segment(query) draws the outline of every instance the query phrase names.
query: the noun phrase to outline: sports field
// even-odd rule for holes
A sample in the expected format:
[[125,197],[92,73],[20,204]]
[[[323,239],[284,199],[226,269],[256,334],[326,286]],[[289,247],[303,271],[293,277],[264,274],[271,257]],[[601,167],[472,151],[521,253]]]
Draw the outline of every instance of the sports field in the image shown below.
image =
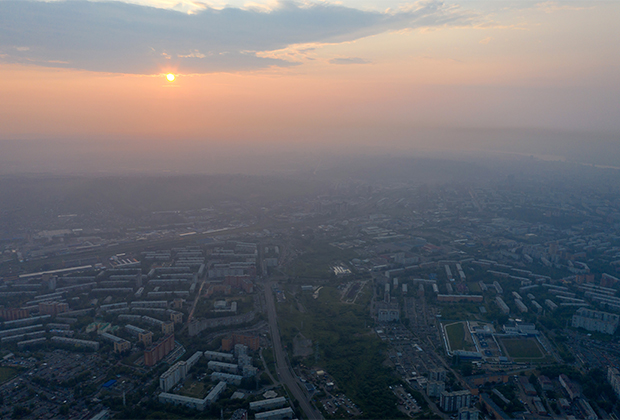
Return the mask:
[[501,342],[509,357],[516,359],[541,359],[545,357],[543,351],[535,338],[506,338],[501,340]]
[[465,332],[463,323],[459,322],[457,323],[449,324],[444,327],[449,341],[450,348],[452,351],[459,350],[464,350],[465,341]]

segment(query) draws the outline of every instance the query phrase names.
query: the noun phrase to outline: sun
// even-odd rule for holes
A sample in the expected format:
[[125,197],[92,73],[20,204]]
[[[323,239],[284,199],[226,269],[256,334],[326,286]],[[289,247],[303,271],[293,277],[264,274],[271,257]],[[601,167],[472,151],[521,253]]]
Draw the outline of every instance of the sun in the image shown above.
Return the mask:
[[170,73],[166,75],[166,77],[169,82],[173,82],[175,79],[175,75],[171,73]]

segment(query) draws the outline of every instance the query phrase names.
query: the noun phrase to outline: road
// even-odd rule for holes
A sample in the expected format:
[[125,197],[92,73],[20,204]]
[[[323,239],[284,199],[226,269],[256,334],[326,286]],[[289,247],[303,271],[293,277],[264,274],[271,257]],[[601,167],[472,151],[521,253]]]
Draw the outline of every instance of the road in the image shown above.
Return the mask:
[[273,283],[269,282],[265,284],[265,295],[267,311],[273,346],[276,363],[276,371],[280,381],[286,385],[295,398],[299,403],[306,417],[310,419],[322,419],[321,413],[313,407],[308,398],[306,393],[301,389],[299,383],[293,374],[286,358],[282,347],[279,329],[277,323],[277,316],[274,297],[272,290]]
[[201,296],[202,290],[206,282],[206,281],[203,280],[196,295],[196,297],[193,304],[187,319],[187,324],[188,326],[191,321],[196,307]]

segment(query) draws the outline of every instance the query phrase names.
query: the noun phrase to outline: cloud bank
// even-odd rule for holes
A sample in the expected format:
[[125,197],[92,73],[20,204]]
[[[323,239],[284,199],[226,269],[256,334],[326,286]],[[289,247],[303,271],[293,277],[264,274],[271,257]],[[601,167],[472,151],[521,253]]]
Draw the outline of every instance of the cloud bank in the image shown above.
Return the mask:
[[0,1],[0,62],[16,63],[114,73],[157,74],[168,68],[176,68],[179,73],[202,73],[248,71],[273,67],[289,67],[299,63],[278,58],[258,56],[257,53],[282,49],[292,45],[306,43],[333,43],[346,42],[386,32],[424,27],[458,26],[471,23],[472,15],[437,1],[417,3],[411,7],[382,13],[323,3],[298,3],[281,0],[272,10],[243,9],[230,7],[222,9],[207,8],[196,13],[189,14],[171,10],[117,2],[63,1],[58,2],[22,1]]

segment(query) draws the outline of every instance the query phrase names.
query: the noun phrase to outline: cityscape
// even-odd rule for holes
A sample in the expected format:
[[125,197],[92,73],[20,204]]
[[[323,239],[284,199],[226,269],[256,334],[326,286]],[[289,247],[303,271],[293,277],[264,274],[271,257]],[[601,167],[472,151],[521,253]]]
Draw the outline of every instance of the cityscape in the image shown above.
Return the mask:
[[22,420],[293,420],[620,420],[620,48],[620,0],[0,0],[0,419]]
[[[589,180],[614,175],[616,170],[582,167],[563,174],[564,165],[525,158],[506,166],[530,168],[518,176],[511,168],[486,181],[463,179],[437,184],[420,184],[399,178],[383,182],[287,179],[275,198],[271,189],[252,185],[253,197],[242,193],[247,180],[236,177],[220,180],[220,189],[232,191],[225,201],[205,196],[206,208],[115,210],[113,191],[108,205],[73,213],[65,178],[48,187],[57,196],[56,215],[44,206],[28,226],[9,214],[14,201],[4,205],[1,299],[2,417],[23,418],[291,418],[615,418],[620,387],[618,330],[620,305],[620,196],[615,182],[594,189]],[[185,177],[167,179],[174,188],[189,182]],[[191,205],[177,194],[174,202]],[[539,173],[550,171],[557,175],[544,178]],[[298,193],[303,183],[309,194]],[[117,213],[133,214],[120,220]]]

